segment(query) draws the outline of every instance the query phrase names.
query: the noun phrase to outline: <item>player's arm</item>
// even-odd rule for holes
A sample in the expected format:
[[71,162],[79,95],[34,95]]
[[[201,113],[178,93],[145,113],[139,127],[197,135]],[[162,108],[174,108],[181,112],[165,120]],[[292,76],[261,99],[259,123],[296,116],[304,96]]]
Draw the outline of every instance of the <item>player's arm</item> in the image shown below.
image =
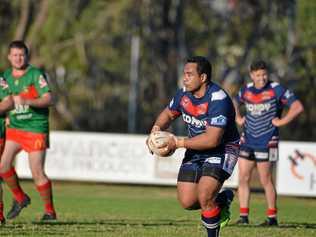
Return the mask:
[[240,107],[240,105],[234,98],[233,102],[236,114],[236,119],[235,117],[236,122],[239,126],[243,126],[243,125],[245,122],[245,117],[242,115],[241,115],[239,107]]
[[37,92],[38,92],[39,96],[36,98],[26,98],[24,102],[25,104],[35,108],[46,108],[53,105],[54,103],[53,96],[49,88],[48,82],[45,74],[43,72],[36,77],[34,77],[33,82]]
[[24,105],[28,105],[35,108],[46,108],[54,104],[51,92],[45,92],[41,97],[32,99],[25,99],[19,95],[17,95],[13,96],[14,103],[17,104]]
[[0,103],[0,114],[2,115],[11,110],[14,108],[14,103],[13,99],[11,95],[9,95],[2,99],[2,101]]
[[25,105],[26,104],[32,107],[39,108],[46,108],[53,105],[54,104],[53,100],[53,96],[52,96],[51,92],[47,92],[40,97],[35,99],[29,99],[25,101]]
[[302,104],[299,100],[296,100],[290,105],[289,109],[286,113],[282,118],[275,118],[272,120],[272,124],[277,127],[280,127],[286,125],[292,121],[294,119],[300,114],[304,111],[304,108]]
[[222,137],[224,133],[224,129],[220,127],[211,126],[207,126],[206,129],[205,133],[203,133],[194,137],[190,138],[176,138],[176,147],[179,148],[181,147],[189,149],[199,150],[203,150],[210,149],[216,147],[221,143]]
[[179,116],[177,115],[167,107],[159,114],[151,130],[152,132],[155,131],[163,130],[167,129],[170,125],[171,122]]

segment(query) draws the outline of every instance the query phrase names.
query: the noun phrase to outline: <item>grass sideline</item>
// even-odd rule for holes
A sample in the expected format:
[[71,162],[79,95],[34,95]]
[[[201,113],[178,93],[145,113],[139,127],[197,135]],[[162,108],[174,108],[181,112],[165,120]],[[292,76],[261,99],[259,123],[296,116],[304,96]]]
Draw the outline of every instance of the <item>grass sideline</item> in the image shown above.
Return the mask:
[[[186,211],[181,209],[176,199],[175,187],[158,187],[96,184],[92,183],[53,182],[55,202],[58,213],[58,221],[51,223],[42,223],[38,221],[42,214],[42,205],[38,195],[31,181],[23,181],[22,185],[32,199],[32,204],[23,211],[19,217],[12,221],[7,221],[6,225],[0,227],[0,236],[95,236],[118,237],[193,237],[206,236],[204,229],[200,223],[200,213],[196,211]],[[278,201],[280,226],[272,228],[261,227],[255,226],[264,220],[265,202],[263,194],[256,194],[252,196],[251,204],[250,225],[246,227],[231,224],[221,231],[221,236],[239,237],[309,237],[316,236],[316,200],[311,198],[307,199],[301,198],[279,197]],[[232,205],[233,216],[231,223],[238,218],[238,201],[236,197]],[[11,198],[5,186],[5,211],[7,212],[11,204]]]

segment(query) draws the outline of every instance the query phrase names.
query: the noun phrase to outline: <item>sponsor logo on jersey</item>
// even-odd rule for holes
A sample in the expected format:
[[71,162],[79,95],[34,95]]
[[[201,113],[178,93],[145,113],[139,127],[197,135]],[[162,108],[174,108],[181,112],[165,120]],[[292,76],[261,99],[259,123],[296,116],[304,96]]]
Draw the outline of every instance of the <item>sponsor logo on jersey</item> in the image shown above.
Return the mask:
[[2,88],[3,89],[7,89],[8,88],[8,84],[7,83],[4,79],[5,78],[0,78],[0,85]]
[[30,113],[28,114],[24,114],[18,115],[16,116],[17,120],[27,120],[32,118],[32,114]]
[[248,112],[252,115],[262,115],[263,112],[267,111],[271,108],[271,104],[270,103],[256,104],[252,104],[246,103],[246,108]]
[[219,157],[210,157],[205,160],[205,161],[212,164],[221,164],[221,158]]
[[227,123],[227,118],[225,116],[221,115],[218,116],[211,119],[211,124],[209,125],[221,126],[225,126]]
[[192,125],[198,128],[205,127],[207,124],[207,122],[202,120],[196,119],[195,117],[188,115],[184,113],[182,115],[184,122]]
[[268,159],[269,155],[269,153],[267,152],[254,152],[254,154],[257,160],[258,159]]
[[43,149],[45,146],[44,141],[40,139],[36,139],[34,143],[34,148],[38,150]]
[[286,91],[284,95],[285,97],[286,98],[288,99],[294,95],[291,91],[287,90]]
[[40,75],[39,78],[39,82],[40,88],[43,88],[47,86],[47,83],[44,77],[42,76],[44,75]]
[[28,112],[29,110],[29,105],[27,105],[15,104],[15,109],[13,110],[12,111],[13,114],[23,114]]

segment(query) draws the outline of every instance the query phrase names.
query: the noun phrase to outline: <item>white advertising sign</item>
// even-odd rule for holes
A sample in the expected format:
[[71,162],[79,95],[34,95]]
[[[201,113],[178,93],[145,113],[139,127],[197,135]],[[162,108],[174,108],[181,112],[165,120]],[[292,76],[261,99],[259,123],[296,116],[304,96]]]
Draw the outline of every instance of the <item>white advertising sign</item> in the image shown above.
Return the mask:
[[[102,182],[146,184],[175,185],[179,167],[183,158],[184,150],[182,149],[176,151],[172,157],[162,158],[155,157],[150,154],[145,144],[146,136],[142,135],[109,134],[97,133],[69,132],[59,132],[55,131],[50,134],[50,149],[48,149],[45,169],[48,176],[53,179],[60,180],[93,181]],[[16,168],[18,175],[22,178],[31,178],[31,174],[28,166],[28,162],[26,153],[21,153],[16,163]],[[235,174],[225,184],[232,187],[237,187],[237,178]]]
[[278,194],[286,195],[303,196],[316,196],[316,143],[300,142],[281,142],[279,148],[280,146],[280,158],[278,162],[277,169],[277,190]]

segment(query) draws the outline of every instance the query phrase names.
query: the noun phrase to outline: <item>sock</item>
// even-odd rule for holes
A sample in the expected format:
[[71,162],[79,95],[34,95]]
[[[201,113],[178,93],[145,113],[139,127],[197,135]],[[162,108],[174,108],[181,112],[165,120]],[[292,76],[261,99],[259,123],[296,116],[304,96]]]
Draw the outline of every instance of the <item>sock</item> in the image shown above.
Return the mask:
[[249,212],[249,208],[242,208],[241,206],[240,211],[240,217],[243,218],[248,218]]
[[202,222],[202,223],[205,227],[207,231],[208,237],[217,237],[219,236],[220,226],[220,210],[221,210],[218,206],[210,210],[203,211],[201,216]]
[[1,174],[1,176],[6,184],[7,184],[9,188],[13,194],[15,200],[20,203],[23,201],[25,194],[21,187],[20,187],[18,178],[16,173],[14,167],[10,167],[12,168]]
[[4,219],[3,210],[4,206],[3,201],[0,201],[0,221]]
[[277,215],[277,209],[275,208],[268,208],[266,212],[267,217],[270,219],[276,219]]
[[48,182],[41,185],[36,186],[37,189],[44,203],[44,205],[45,213],[54,214],[56,213],[54,208],[53,201],[52,186],[50,181],[48,181]]

